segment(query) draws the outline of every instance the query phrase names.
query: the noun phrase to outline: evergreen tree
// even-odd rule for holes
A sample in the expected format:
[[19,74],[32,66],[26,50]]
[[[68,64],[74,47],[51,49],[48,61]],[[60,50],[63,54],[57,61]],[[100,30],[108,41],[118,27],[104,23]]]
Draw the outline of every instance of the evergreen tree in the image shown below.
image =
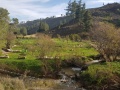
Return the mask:
[[49,25],[45,22],[40,21],[39,29],[36,31],[39,32],[48,31],[49,29]]
[[12,20],[15,25],[18,25],[19,21],[17,18],[13,18]]
[[75,18],[76,8],[77,10],[77,5],[76,0],[73,1],[75,2],[72,2],[71,15],[74,19]]
[[27,29],[25,27],[21,27],[23,28],[20,28],[20,32],[23,36],[23,37],[27,35]]
[[69,16],[71,16],[71,14],[74,18],[75,22],[79,23],[83,30],[85,31],[89,31],[91,28],[91,16],[89,12],[84,8],[86,7],[85,3],[82,3],[82,0],[79,0],[77,3],[76,0],[75,0],[72,2],[70,1],[68,5],[68,9],[66,9],[68,14],[69,11]]
[[74,14],[76,15],[75,19],[79,22],[81,21],[82,23],[84,16],[84,14],[86,10],[85,9],[85,4],[86,3],[82,4],[81,0],[80,0],[77,5],[76,13]]
[[84,15],[84,20],[83,20],[85,28],[85,31],[89,31],[91,29],[92,23],[91,24],[92,21],[91,20],[92,18],[89,12],[90,11],[86,11]]
[[16,36],[17,38],[17,33],[18,35],[20,31],[18,27],[19,21],[17,18],[13,18],[12,21],[13,22],[9,24],[13,27],[12,30],[13,32]]
[[77,8],[77,4],[76,0],[75,0],[72,2],[70,1],[72,0],[70,0],[68,4],[68,6],[66,10],[67,10],[66,16],[67,15],[68,16],[72,16],[72,18],[75,18],[75,13]]
[[68,11],[66,13],[67,16],[70,16],[71,12],[72,5],[71,4],[71,0],[70,0],[68,4],[68,5],[67,9],[64,10]]
[[83,16],[85,12],[85,4],[86,3],[82,4],[82,0],[81,0],[77,2],[75,1],[77,0],[75,0],[72,2],[70,1],[72,0],[70,0],[68,4],[68,6],[66,10],[67,10],[67,13],[66,13],[68,16],[72,16],[72,18],[78,20],[78,21],[83,20],[83,17],[85,16]]

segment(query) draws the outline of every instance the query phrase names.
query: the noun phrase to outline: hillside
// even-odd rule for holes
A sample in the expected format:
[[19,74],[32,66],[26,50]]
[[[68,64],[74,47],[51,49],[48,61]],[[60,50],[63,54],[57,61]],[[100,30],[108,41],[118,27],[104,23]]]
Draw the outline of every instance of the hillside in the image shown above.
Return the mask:
[[[59,25],[61,24],[59,23],[66,23],[70,21],[71,19],[71,17],[68,17],[65,16],[61,17],[54,17],[43,19],[42,20],[42,21],[47,23],[49,25],[50,29],[52,29],[58,26]],[[30,21],[25,22],[27,23],[21,24],[20,23],[20,27],[26,27],[28,32],[28,34],[32,34],[36,33],[36,32],[38,29],[40,22],[41,19],[36,19],[38,20]]]
[[[110,3],[112,4],[108,4],[98,8],[92,8],[87,10],[91,13],[91,14],[93,18],[93,22],[94,20],[97,21],[105,21],[115,24],[118,28],[120,25],[120,4],[118,3]],[[81,32],[81,30],[79,30],[80,25],[72,25],[74,24],[68,21],[71,21],[71,17],[64,16],[62,17],[54,17],[43,19],[41,20],[47,23],[50,27],[50,32],[48,33],[52,33],[54,37],[55,36],[58,34],[63,35],[74,34],[78,33],[77,34]],[[28,32],[28,34],[32,34],[36,33],[36,32],[38,29],[40,19],[32,21],[29,21],[24,24],[19,25],[22,26],[23,26],[27,28]],[[61,28],[58,27],[62,21],[63,24]]]
[[118,3],[111,3],[113,4],[108,4],[98,8],[93,8],[88,10],[91,12],[92,16],[101,17],[112,17],[114,19],[119,19],[120,17],[120,4]]
[[[111,3],[113,4],[108,4],[101,7],[97,8],[88,9],[89,13],[90,12],[92,16],[93,21],[92,19],[93,23],[95,21],[99,22],[100,21],[106,21],[112,23],[118,27],[120,27],[120,4],[118,3]],[[68,23],[62,27],[60,29],[56,28],[53,30],[52,30],[51,34],[52,32],[53,37],[57,36],[58,34],[62,36],[64,36],[72,34],[81,34],[82,30],[83,32],[83,26],[82,28],[79,24],[71,23],[72,21]]]

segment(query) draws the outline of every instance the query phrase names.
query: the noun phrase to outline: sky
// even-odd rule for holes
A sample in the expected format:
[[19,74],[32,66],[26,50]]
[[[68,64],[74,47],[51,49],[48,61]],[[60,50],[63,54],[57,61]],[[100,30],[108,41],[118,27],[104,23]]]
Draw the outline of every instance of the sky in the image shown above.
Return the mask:
[[[8,10],[10,14],[8,15],[12,18],[18,18],[20,22],[21,21],[27,21],[43,18],[54,16],[59,17],[62,13],[64,16],[66,12],[65,10],[67,6],[67,5],[70,0],[5,0],[0,0],[0,7],[4,8]],[[92,8],[99,7],[103,6],[103,2],[105,4],[117,2],[120,3],[120,0],[82,0],[83,3],[86,3],[86,8]],[[71,0],[71,1],[75,1],[73,0]],[[76,0],[77,1],[79,0]]]

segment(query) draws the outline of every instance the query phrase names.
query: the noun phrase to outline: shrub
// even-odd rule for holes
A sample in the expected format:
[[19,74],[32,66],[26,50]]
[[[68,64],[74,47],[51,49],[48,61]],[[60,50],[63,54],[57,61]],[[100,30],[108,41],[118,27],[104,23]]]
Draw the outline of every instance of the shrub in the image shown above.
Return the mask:
[[107,88],[114,88],[114,89],[111,89],[114,90],[118,90],[116,89],[115,88],[116,88],[119,87],[120,83],[120,70],[119,65],[120,63],[119,62],[115,62],[113,63],[109,63],[97,64],[89,66],[88,70],[81,73],[80,76],[82,82],[83,80],[82,84],[83,82],[83,86],[84,84],[86,88],[91,89],[91,88],[94,89],[92,88],[99,90],[101,90],[105,88],[104,86],[106,86],[107,89],[105,90],[110,90]]

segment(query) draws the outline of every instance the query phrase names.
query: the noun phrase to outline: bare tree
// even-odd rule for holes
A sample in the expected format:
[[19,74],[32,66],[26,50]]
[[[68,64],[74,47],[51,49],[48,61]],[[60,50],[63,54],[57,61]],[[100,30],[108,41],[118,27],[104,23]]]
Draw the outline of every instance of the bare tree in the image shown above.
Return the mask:
[[112,61],[117,59],[117,58],[120,54],[120,29],[115,28],[115,26],[111,24],[102,22],[95,22],[93,26],[93,29],[91,30],[92,40],[94,40],[96,44],[96,47],[98,51],[102,56],[103,54],[104,59],[107,61]]
[[49,54],[53,51],[54,51],[55,43],[51,38],[50,36],[43,34],[40,33],[36,34],[36,44],[37,50],[39,54],[40,57],[43,57]]

